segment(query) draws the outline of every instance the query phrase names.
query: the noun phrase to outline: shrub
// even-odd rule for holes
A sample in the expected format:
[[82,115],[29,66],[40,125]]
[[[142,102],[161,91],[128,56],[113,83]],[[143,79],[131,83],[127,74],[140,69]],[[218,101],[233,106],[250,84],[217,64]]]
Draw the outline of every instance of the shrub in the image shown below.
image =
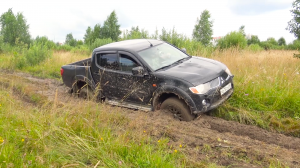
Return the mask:
[[38,64],[43,61],[52,56],[52,51],[48,49],[49,48],[45,45],[41,43],[36,43],[32,45],[31,45],[29,49],[25,53],[26,63],[27,61],[28,65],[33,66]]
[[255,44],[259,44],[260,42],[260,41],[258,37],[259,36],[253,35],[252,35],[250,39],[247,40],[248,45]]
[[107,44],[114,42],[113,41],[113,40],[109,38],[105,39],[101,39],[97,38],[89,47],[90,51],[94,50],[94,49],[104,45]]
[[261,51],[263,50],[262,46],[261,48],[259,44],[252,44],[248,46],[248,50],[256,52]]
[[284,37],[282,37],[277,41],[279,42],[277,42],[279,46],[286,46],[286,39],[285,41]]
[[73,47],[71,50],[71,52],[76,53],[85,54],[89,54],[91,52],[88,46],[86,45],[78,45],[80,46]]
[[278,44],[278,42],[274,39],[276,38],[271,37],[267,39],[267,42],[272,45],[275,46],[279,45]]
[[[165,41],[180,48],[181,47],[185,46],[186,43],[191,43],[189,42],[193,41],[195,40],[190,40],[189,38],[182,34],[177,33],[175,29],[176,28],[174,28],[168,32],[164,27],[162,30],[162,32],[160,36],[159,34],[159,39],[163,41]],[[196,43],[200,44],[202,43],[198,42]]]
[[218,42],[218,46],[220,49],[224,49],[234,47],[236,47],[240,49],[244,49],[247,45],[247,41],[243,34],[240,32],[234,32],[236,31],[232,32],[226,35],[225,37],[221,38]]
[[17,44],[14,46],[12,46],[8,43],[7,43],[4,45],[5,47],[4,51],[7,52],[11,52],[13,53],[12,64],[10,66],[18,69],[22,69],[23,67],[27,66],[26,59],[24,56],[24,53],[26,53],[28,49],[28,45],[23,42],[19,42],[18,37],[15,43]]
[[288,44],[286,47],[286,49],[291,50],[299,50],[300,48],[300,40],[294,40],[293,43]]
[[3,52],[3,49],[2,48],[4,44],[3,38],[4,37],[0,35],[0,52]]
[[276,50],[280,50],[286,48],[283,46],[279,46],[276,40],[275,41],[273,40],[269,40],[269,39],[266,41],[264,41],[260,43],[260,46],[266,50],[272,49]]
[[35,40],[34,39],[33,43],[36,43],[44,45],[46,47],[48,48],[46,49],[56,49],[57,46],[56,45],[53,41],[49,40],[46,36],[42,36],[42,37],[37,36]]
[[65,44],[63,45],[61,45],[56,48],[56,50],[63,51],[71,51],[73,47],[69,46],[71,45]]
[[26,65],[26,59],[23,54],[17,53],[19,52],[14,51],[13,54],[12,63],[12,67],[14,67],[18,69],[22,69],[22,68],[26,67],[27,63]]
[[130,31],[127,30],[123,31],[123,38],[122,36],[121,40],[138,39],[146,39],[150,38],[148,31],[147,31],[143,29],[140,30],[138,26],[136,27],[132,27]]

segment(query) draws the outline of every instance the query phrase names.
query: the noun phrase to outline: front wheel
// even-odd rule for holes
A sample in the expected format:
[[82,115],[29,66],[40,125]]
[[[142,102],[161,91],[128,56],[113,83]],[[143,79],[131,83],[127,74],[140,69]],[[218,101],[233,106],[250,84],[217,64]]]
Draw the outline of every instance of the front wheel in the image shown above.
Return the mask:
[[162,110],[166,110],[170,112],[174,115],[174,117],[182,121],[190,121],[194,119],[195,117],[195,115],[191,114],[190,110],[186,103],[182,100],[181,100],[176,97],[172,97],[167,99],[162,103],[161,108]]

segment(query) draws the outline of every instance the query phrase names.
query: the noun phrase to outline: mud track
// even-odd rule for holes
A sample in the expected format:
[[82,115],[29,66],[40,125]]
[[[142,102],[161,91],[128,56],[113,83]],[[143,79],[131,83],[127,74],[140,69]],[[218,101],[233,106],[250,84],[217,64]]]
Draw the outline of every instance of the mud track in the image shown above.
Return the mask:
[[[202,161],[213,162],[218,165],[232,167],[269,167],[270,164],[277,163],[276,167],[286,166],[293,167],[300,167],[300,138],[286,136],[286,135],[270,132],[255,126],[241,124],[237,122],[224,120],[220,118],[213,117],[206,115],[202,115],[192,122],[183,122],[177,121],[167,113],[162,111],[149,112],[145,112],[123,109],[122,112],[131,122],[128,127],[132,127],[147,130],[152,137],[157,140],[163,137],[168,137],[172,146],[177,147],[182,144],[183,146],[181,151],[187,155],[191,162],[197,163]],[[29,80],[34,87],[37,88],[36,92],[45,96],[50,100],[56,99],[63,103],[75,103],[82,100],[75,98],[68,93],[69,88],[65,87],[61,81],[50,79],[40,79],[24,73],[10,73],[6,75],[15,76]],[[55,96],[57,92],[57,97]]]

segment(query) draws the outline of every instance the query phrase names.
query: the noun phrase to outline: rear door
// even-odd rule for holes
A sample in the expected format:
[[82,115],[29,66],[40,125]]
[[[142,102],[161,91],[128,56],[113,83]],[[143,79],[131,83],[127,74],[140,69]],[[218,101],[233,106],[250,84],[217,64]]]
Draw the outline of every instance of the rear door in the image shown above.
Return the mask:
[[117,83],[116,78],[116,74],[118,70],[119,72],[120,66],[119,68],[118,53],[115,51],[106,51],[102,52],[96,53],[95,58],[94,56],[95,59],[92,72],[93,72],[93,77],[95,81],[96,85],[97,88],[101,90],[105,97],[109,99],[116,99],[119,97],[118,94],[119,93],[118,88],[116,84]]

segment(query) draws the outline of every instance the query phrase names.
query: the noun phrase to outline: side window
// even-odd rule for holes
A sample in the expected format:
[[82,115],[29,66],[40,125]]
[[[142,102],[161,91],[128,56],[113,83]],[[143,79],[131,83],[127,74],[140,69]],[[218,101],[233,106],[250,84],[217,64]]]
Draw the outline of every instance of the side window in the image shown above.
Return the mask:
[[97,54],[97,64],[102,67],[115,70],[119,70],[118,57],[119,56],[115,53],[103,53],[101,54]]
[[120,70],[123,71],[128,72],[132,72],[132,68],[139,66],[137,62],[135,60],[128,56],[123,54],[120,54]]

